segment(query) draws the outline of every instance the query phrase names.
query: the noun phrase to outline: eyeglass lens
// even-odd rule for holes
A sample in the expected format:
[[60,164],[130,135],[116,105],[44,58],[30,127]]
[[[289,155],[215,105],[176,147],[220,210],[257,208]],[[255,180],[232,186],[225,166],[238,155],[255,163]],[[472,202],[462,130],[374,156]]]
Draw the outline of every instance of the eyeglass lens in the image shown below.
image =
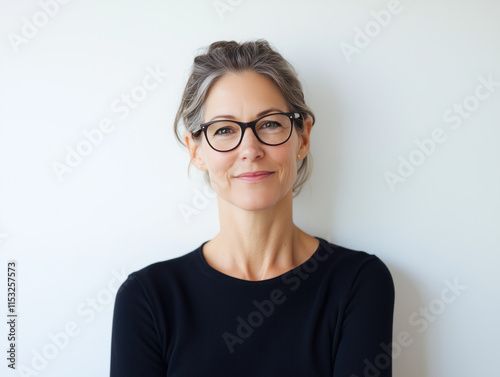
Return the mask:
[[[255,130],[258,138],[263,142],[270,145],[277,145],[286,141],[291,134],[292,121],[289,116],[282,114],[272,114],[259,120],[255,126]],[[222,151],[227,151],[236,147],[239,143],[242,137],[242,129],[237,123],[229,120],[221,120],[209,125],[206,131],[207,140],[213,148]]]

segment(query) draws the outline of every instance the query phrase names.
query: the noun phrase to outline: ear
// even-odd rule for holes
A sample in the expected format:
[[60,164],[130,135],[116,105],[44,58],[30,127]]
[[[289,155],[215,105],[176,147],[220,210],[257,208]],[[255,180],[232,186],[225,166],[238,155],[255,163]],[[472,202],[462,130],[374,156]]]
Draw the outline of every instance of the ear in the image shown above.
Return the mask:
[[302,156],[298,159],[302,160],[308,153],[310,148],[310,135],[312,128],[312,120],[309,118],[305,118],[303,121],[303,131],[298,137],[298,148],[297,155],[298,155]]
[[205,171],[207,170],[206,165],[201,152],[201,148],[199,144],[194,140],[192,135],[189,131],[184,134],[184,139],[189,152],[192,164],[200,170]]

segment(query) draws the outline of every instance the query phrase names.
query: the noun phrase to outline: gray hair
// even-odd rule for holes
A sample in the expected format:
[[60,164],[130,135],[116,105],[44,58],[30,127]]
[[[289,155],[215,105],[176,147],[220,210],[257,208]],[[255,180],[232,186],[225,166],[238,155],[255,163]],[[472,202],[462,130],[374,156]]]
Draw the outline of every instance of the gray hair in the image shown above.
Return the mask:
[[[174,121],[174,131],[178,140],[184,145],[183,133],[180,129],[181,121],[186,131],[193,133],[199,130],[199,126],[203,123],[204,109],[204,104],[209,90],[220,78],[229,73],[246,71],[250,70],[268,77],[278,87],[287,103],[290,112],[299,112],[303,118],[310,118],[314,125],[315,117],[311,109],[306,105],[301,83],[296,72],[289,62],[282,57],[279,53],[272,49],[267,40],[261,40],[245,42],[240,44],[234,41],[221,41],[212,43],[206,52],[195,57],[191,74],[186,85],[179,108]],[[297,177],[293,187],[294,196],[298,194],[310,175],[312,170],[312,158],[310,152],[302,161],[297,164]],[[303,131],[303,122],[296,122],[296,129],[300,135]],[[205,178],[209,182],[208,172]]]

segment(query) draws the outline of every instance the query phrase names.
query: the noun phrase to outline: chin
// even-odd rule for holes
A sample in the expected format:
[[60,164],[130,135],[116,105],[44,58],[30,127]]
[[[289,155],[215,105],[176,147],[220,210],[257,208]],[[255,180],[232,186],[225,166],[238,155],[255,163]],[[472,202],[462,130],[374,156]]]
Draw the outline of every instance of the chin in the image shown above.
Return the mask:
[[247,211],[258,211],[271,209],[286,200],[292,190],[292,183],[289,190],[284,190],[285,183],[281,182],[276,182],[264,184],[260,183],[252,184],[245,183],[241,184],[232,182],[234,183],[230,185],[215,185],[214,189],[218,197],[231,206]]
[[257,211],[270,209],[278,205],[281,201],[285,199],[286,194],[279,192],[271,192],[270,190],[266,190],[263,192],[260,190],[245,190],[245,192],[239,192],[236,196],[231,199],[231,204],[243,210],[250,211]]

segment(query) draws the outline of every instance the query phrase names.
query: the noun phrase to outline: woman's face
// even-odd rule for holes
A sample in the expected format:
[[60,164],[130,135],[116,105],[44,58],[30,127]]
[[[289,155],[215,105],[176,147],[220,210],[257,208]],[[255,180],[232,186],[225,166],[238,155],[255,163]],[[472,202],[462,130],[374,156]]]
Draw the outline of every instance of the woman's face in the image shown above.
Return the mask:
[[[297,174],[297,161],[304,158],[309,148],[309,135],[312,125],[310,119],[304,119],[304,132],[299,136],[294,128],[289,140],[283,144],[275,146],[264,145],[258,141],[251,129],[247,128],[240,145],[234,150],[227,152],[218,152],[211,148],[203,135],[197,144],[188,133],[186,138],[193,164],[202,170],[208,170],[212,186],[219,198],[244,210],[263,210],[274,206],[288,196],[292,197],[292,190]],[[266,114],[289,111],[280,91],[270,79],[253,71],[245,71],[238,73],[229,73],[218,80],[209,91],[204,106],[204,122],[220,119],[229,119],[244,122],[250,122]]]

